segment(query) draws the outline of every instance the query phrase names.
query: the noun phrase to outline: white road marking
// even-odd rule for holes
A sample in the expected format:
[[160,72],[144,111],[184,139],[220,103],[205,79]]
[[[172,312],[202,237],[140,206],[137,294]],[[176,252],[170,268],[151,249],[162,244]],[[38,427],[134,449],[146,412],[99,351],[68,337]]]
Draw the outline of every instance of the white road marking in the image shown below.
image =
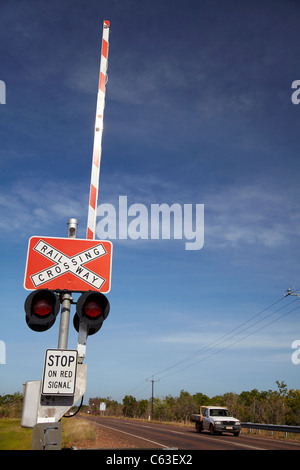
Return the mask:
[[245,444],[240,443],[233,441],[219,439],[215,438],[211,438],[207,436],[205,436],[205,439],[212,440],[210,441],[225,443],[229,443],[236,446],[250,448],[248,449],[261,450],[267,450],[261,447],[257,447]]
[[[266,450],[266,449],[262,447],[258,447],[250,445],[239,443],[234,441],[230,441],[216,438],[205,435],[205,439],[215,442],[220,442],[224,444],[227,443],[240,447],[256,450]],[[169,448],[170,447],[159,443],[139,436],[123,431],[119,430],[115,428],[98,423],[94,421],[92,421],[94,423],[100,426],[105,427],[112,430],[129,435],[133,437],[147,441],[165,448]],[[187,433],[170,430],[167,431],[170,432],[178,434],[185,435]],[[137,426],[144,427],[149,429],[149,427],[144,425],[141,425],[133,423],[128,423],[128,422],[125,424],[134,424]],[[90,420],[86,420],[90,422],[92,422]]]
[[[105,425],[92,421],[95,424],[101,426],[115,431],[140,439],[144,440],[149,442],[160,446],[166,448],[170,447],[154,441],[150,440],[124,431]],[[91,422],[90,420],[86,420],[90,422]]]

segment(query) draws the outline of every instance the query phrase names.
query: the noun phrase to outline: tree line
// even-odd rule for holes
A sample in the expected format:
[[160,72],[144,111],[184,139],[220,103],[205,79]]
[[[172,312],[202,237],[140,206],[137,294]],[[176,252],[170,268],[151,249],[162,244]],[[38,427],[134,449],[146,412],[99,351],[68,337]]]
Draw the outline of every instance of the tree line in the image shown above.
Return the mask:
[[[177,398],[170,395],[163,398],[154,398],[152,403],[152,399],[142,399],[138,400],[131,395],[126,395],[123,399],[123,404],[109,398],[94,397],[89,399],[89,405],[86,410],[92,414],[104,414],[107,416],[147,419],[150,417],[155,420],[166,421],[187,422],[191,413],[199,413],[200,406],[207,405],[212,405],[224,406],[228,408],[230,412],[243,422],[247,422],[286,425],[300,425],[300,390],[288,389],[286,383],[277,381],[277,390],[258,391],[256,388],[250,391],[244,391],[239,394],[230,392],[222,395],[217,395],[211,398],[200,392],[192,395],[183,389]],[[100,402],[107,404],[105,412],[100,411]]]
[[23,397],[21,393],[17,392],[18,393],[10,394],[0,395],[0,418],[8,417],[13,418],[18,418],[20,417],[22,413],[22,409]]
[[[108,397],[107,398],[97,397],[89,399],[89,404],[82,407],[81,411],[96,415],[104,414],[110,416],[145,419],[151,418],[160,421],[187,422],[191,413],[199,413],[200,406],[207,405],[217,405],[227,407],[231,413],[244,422],[251,422],[271,424],[300,426],[300,390],[288,389],[286,383],[276,381],[277,390],[259,391],[255,389],[237,394],[231,392],[211,397],[199,392],[192,395],[183,389],[177,397],[169,395],[163,398],[154,398],[152,404],[152,399],[137,399],[131,395],[126,395],[121,403]],[[0,418],[7,417],[21,418],[23,397],[20,393],[0,395]],[[106,403],[106,412],[100,411],[100,403]]]

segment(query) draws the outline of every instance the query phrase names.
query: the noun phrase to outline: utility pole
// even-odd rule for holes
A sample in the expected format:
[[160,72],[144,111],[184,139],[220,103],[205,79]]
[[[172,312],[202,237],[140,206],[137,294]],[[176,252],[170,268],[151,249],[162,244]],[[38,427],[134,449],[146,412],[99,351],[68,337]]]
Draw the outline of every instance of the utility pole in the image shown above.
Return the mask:
[[151,407],[151,418],[153,421],[153,416],[154,400],[154,382],[159,382],[159,380],[157,380],[155,381],[153,377],[154,377],[153,375],[151,380],[147,379],[145,380],[148,382],[152,381],[152,390]]
[[300,294],[297,294],[293,292],[289,287],[287,290],[287,293],[285,295],[287,296],[289,295],[298,296],[296,297],[300,298]]

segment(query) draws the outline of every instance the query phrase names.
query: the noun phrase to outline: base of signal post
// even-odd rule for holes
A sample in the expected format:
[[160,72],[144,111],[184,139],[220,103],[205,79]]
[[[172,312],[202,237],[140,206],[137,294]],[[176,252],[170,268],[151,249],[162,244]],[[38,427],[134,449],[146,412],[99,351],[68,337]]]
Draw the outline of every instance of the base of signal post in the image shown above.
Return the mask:
[[[87,369],[87,365],[83,363],[86,352],[86,345],[88,333],[88,328],[86,324],[80,321],[78,336],[77,352],[78,352],[76,380],[75,392],[74,396],[45,396],[40,393],[40,399],[37,411],[37,424],[33,427],[32,448],[34,450],[39,450],[43,449],[48,450],[61,450],[61,442],[62,430],[60,420],[69,410],[73,406],[84,396],[86,388]],[[42,429],[44,429],[44,437],[50,435],[47,438],[47,445],[40,437]],[[40,381],[40,391],[42,386],[42,381]],[[52,441],[56,439],[56,444]]]
[[[83,363],[86,352],[86,345],[88,334],[88,327],[84,322],[80,322],[79,326],[77,350],[78,354],[77,363],[75,392],[73,396],[48,396],[42,394],[42,381],[31,381],[26,383],[21,424],[22,427],[33,427],[32,440],[32,450],[61,450],[62,432],[61,418],[84,396],[86,388],[87,369],[87,365]],[[66,337],[64,334],[60,336]]]
[[56,422],[54,423],[41,423],[34,426],[32,434],[32,443],[31,450],[61,450],[62,438],[62,422]]
[[[61,450],[61,445],[62,429],[60,419],[84,396],[86,388],[87,364],[77,363],[77,372],[75,390],[74,396],[50,396],[42,394],[42,380],[38,381],[30,381],[26,383],[25,388],[21,425],[23,427],[33,428],[32,439],[32,450]],[[78,360],[83,360],[83,358],[78,357]]]
[[86,324],[80,321],[77,349],[78,354],[76,372],[75,394],[71,396],[48,396],[42,394],[42,390],[43,384],[42,380],[38,381],[30,381],[26,383],[25,387],[21,425],[23,427],[33,428],[32,439],[32,450],[61,450],[62,432],[61,418],[84,396],[86,389],[87,369],[87,365],[83,363],[86,352],[86,344],[88,333]]

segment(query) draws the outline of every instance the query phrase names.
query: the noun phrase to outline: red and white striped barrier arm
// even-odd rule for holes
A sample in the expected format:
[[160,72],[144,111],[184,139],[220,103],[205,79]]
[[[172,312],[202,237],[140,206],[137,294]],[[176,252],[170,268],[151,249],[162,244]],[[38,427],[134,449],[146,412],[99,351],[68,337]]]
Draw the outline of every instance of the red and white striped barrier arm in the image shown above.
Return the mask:
[[94,139],[93,156],[91,178],[89,201],[88,219],[87,228],[87,239],[95,239],[97,207],[99,184],[100,168],[102,145],[103,123],[103,118],[105,103],[105,90],[107,73],[109,41],[109,35],[110,21],[104,21],[103,26],[102,49],[101,54],[100,67],[99,84],[97,100],[97,105],[95,125]]

